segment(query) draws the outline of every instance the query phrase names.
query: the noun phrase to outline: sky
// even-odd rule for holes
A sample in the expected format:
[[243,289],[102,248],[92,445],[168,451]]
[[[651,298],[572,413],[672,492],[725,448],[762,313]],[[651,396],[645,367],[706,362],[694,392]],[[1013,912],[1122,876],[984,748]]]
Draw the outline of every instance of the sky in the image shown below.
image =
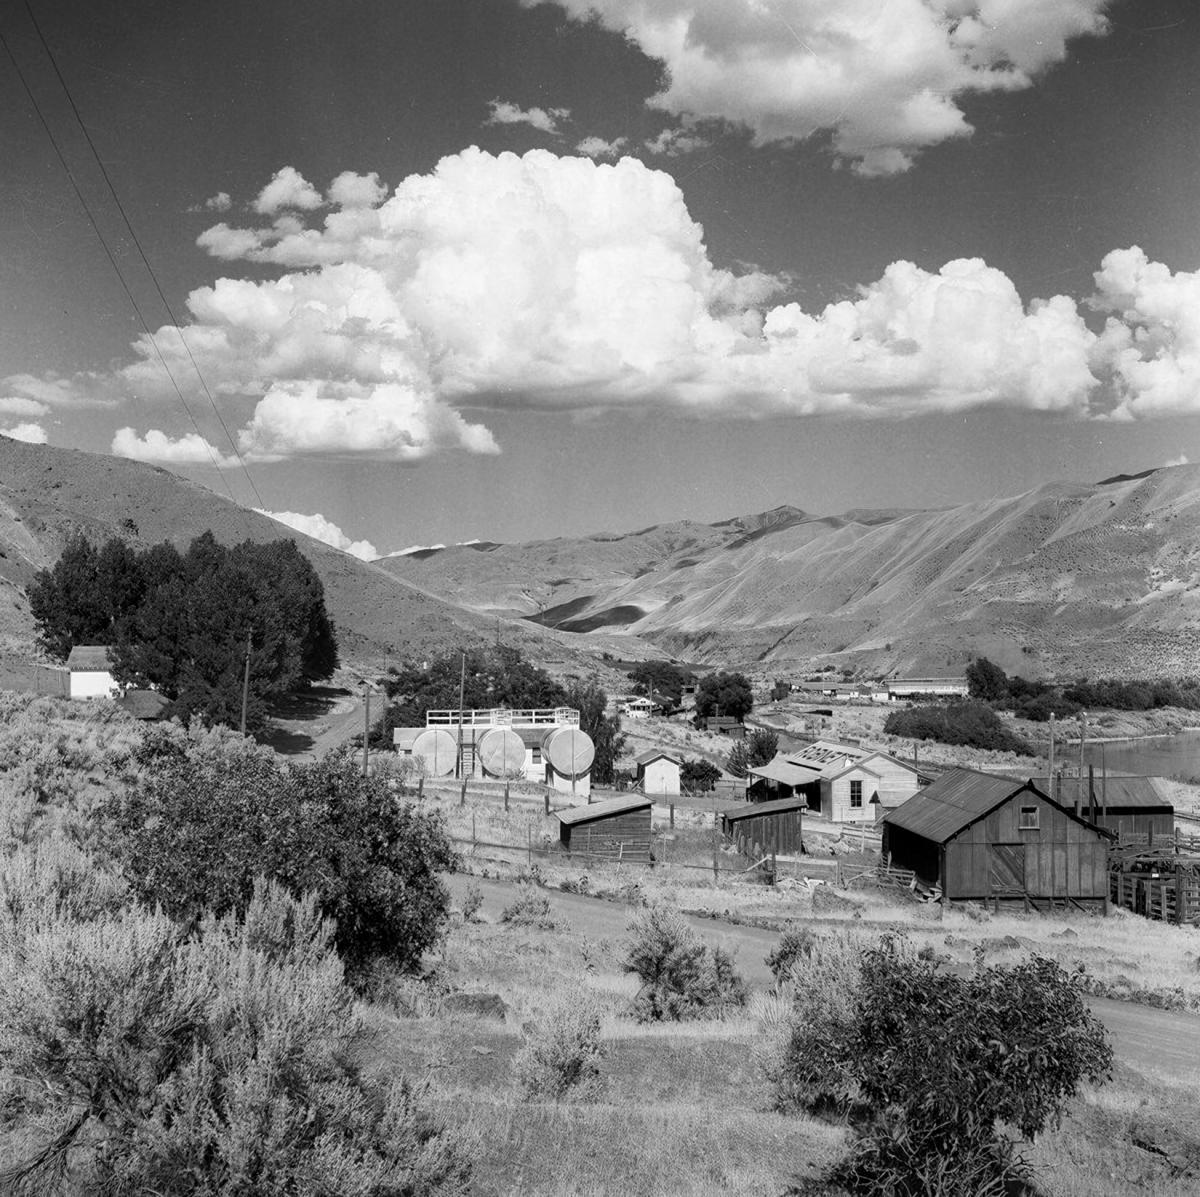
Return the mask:
[[414,0],[206,0],[206,4],[19,0],[0,19],[0,432],[23,439],[152,461],[362,557],[471,539],[513,541],[620,531],[678,519],[717,520],[789,504],[823,515],[863,507],[937,507],[1016,494],[1052,480],[1086,481],[1200,458],[1200,10],[1192,0]]

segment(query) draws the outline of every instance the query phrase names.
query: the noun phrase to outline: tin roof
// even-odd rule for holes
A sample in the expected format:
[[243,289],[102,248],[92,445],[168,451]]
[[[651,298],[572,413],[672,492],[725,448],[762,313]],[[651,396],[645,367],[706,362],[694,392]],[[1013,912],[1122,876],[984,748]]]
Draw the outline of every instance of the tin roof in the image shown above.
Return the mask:
[[733,810],[722,811],[722,816],[725,821],[736,822],[743,819],[807,809],[807,802],[804,796],[793,796],[795,797],[781,799],[760,803],[751,803]]
[[783,753],[778,755],[765,765],[749,768],[748,774],[760,778],[776,781],[789,786],[802,786],[819,780],[822,775],[819,767],[815,765],[801,765]]
[[901,805],[884,815],[884,822],[938,843],[945,843],[965,828],[990,812],[1016,793],[1027,788],[1030,783],[956,767],[949,771]]
[[652,800],[640,794],[630,793],[587,805],[573,807],[555,812],[561,823],[567,825],[576,825],[641,809],[650,809],[653,805]]
[[76,645],[71,650],[67,660],[67,668],[74,671],[109,671],[112,665],[111,650],[110,646],[96,645]]
[[638,765],[646,765],[660,758],[668,760],[680,765],[682,764],[681,757],[669,751],[662,749],[650,749],[634,757]]
[[[1104,801],[1106,810],[1135,808],[1173,811],[1173,805],[1160,787],[1157,778],[1146,776],[1114,776],[1110,774],[1106,779],[1096,775],[1093,785],[1096,805]],[[1087,807],[1090,799],[1088,778],[1060,777],[1055,779],[1055,798],[1062,805],[1073,806],[1077,798]],[[1049,794],[1049,779],[1045,777],[1030,778],[1038,788]]]

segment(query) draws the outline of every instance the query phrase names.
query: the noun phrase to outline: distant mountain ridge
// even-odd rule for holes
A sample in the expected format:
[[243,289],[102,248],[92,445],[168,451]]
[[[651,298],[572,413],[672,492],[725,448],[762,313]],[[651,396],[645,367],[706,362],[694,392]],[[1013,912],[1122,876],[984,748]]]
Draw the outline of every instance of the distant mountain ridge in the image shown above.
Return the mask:
[[[23,661],[31,657],[36,633],[23,590],[37,571],[54,563],[68,537],[81,531],[98,541],[118,535],[141,547],[168,539],[181,547],[208,528],[224,543],[294,539],[322,578],[328,609],[336,624],[343,661],[381,670],[389,658],[421,657],[462,644],[494,639],[498,622],[426,591],[421,586],[297,532],[168,471],[131,460],[25,443],[0,436],[0,660]],[[523,623],[504,626],[504,639],[537,651],[542,645],[540,633]]]
[[484,553],[452,548],[378,563],[385,569],[483,613],[525,616],[568,632],[636,636],[684,660],[786,670],[819,659],[863,666],[875,672],[957,672],[974,655],[982,652],[1024,676],[1110,672],[1139,674],[1200,673],[1200,466],[1185,465],[1114,477],[1095,484],[1051,482],[1025,494],[936,510],[852,510],[837,516],[818,516],[790,506],[709,524],[684,520],[625,533],[492,546]]

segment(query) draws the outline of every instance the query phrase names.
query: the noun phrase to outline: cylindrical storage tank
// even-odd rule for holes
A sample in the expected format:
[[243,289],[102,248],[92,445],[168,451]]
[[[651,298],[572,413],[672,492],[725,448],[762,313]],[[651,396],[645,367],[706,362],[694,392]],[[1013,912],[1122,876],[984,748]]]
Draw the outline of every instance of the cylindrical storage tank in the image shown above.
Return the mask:
[[594,759],[595,752],[593,742],[588,734],[578,727],[564,726],[549,732],[544,740],[542,749],[544,758],[560,776],[576,779],[588,774]]
[[520,735],[508,727],[493,727],[482,736],[477,748],[478,757],[486,774],[496,778],[512,779],[523,775],[526,755],[525,745]]
[[426,728],[414,738],[412,751],[414,756],[424,757],[426,775],[433,777],[447,776],[454,773],[457,761],[457,743],[455,737],[447,730],[440,728]]

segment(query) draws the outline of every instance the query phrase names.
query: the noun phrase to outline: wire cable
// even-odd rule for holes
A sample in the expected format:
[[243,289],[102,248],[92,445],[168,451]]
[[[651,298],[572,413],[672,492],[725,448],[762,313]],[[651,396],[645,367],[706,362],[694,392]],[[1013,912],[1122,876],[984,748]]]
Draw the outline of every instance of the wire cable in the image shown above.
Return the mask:
[[204,437],[176,379],[167,363],[115,256],[107,241],[67,160],[6,38],[0,33],[0,41],[56,155],[103,250],[115,273],[126,296],[197,434],[208,448],[210,459],[229,492],[231,500],[236,503],[232,489],[218,462],[213,448]]
[[40,42],[111,195],[115,205],[162,304],[179,338],[191,365],[260,508],[265,506],[237,444],[221,413],[170,303],[147,256],[70,90],[38,22],[29,1],[25,0],[25,7]]

